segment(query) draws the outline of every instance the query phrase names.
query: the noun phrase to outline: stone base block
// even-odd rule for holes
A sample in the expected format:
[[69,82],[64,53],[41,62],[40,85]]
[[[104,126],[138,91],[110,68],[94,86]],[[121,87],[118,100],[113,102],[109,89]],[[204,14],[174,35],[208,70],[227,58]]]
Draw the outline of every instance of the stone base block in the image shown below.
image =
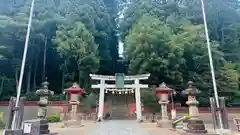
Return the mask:
[[70,120],[66,121],[65,121],[63,126],[62,127],[62,128],[69,127],[83,127],[84,125],[82,121]]
[[23,130],[24,128],[24,135],[36,135],[34,134],[39,135],[43,135],[48,134],[50,133],[49,129],[49,125],[47,120],[45,119],[33,119],[35,120],[30,120],[24,121],[24,122],[23,126],[24,124]]
[[142,119],[138,119],[137,121],[138,123],[142,123],[144,121]]
[[220,135],[224,134],[225,135],[232,135],[232,133],[230,129],[216,129],[216,134]]
[[102,122],[103,120],[103,118],[99,117],[98,119],[97,117],[97,122]]
[[3,131],[3,135],[23,135],[23,130],[22,129],[10,130],[12,129],[7,129]]
[[205,126],[202,120],[196,119],[190,119],[186,121],[187,123],[187,129],[184,129],[184,131],[186,131],[188,133],[199,133],[197,134],[201,133],[199,134],[206,133],[207,133],[207,129],[206,131]]
[[172,128],[172,122],[169,120],[159,120],[157,123],[157,127],[164,128]]

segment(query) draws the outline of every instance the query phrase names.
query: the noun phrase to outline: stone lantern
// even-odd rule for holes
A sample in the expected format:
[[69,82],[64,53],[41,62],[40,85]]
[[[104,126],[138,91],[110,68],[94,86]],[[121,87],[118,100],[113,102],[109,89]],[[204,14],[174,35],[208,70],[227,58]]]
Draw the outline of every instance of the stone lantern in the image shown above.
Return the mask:
[[173,91],[173,89],[169,88],[164,82],[160,84],[158,88],[156,88],[155,93],[158,96],[159,100],[158,102],[161,106],[161,117],[162,117],[160,122],[157,124],[162,127],[163,126],[168,125],[170,124],[167,124],[169,120],[168,121],[168,117],[167,106],[169,102],[168,98],[169,96]]
[[155,92],[157,95],[159,99],[158,103],[161,105],[161,110],[162,120],[168,120],[167,109],[167,105],[169,102],[168,97],[173,91],[171,88],[167,87],[167,86],[164,82],[160,84],[158,88],[156,88]]
[[41,84],[42,86],[42,88],[41,88],[36,91],[36,94],[40,96],[40,100],[38,102],[38,106],[39,106],[38,110],[38,114],[37,115],[38,119],[39,123],[38,121],[41,131],[40,129],[40,134],[48,134],[49,132],[48,126],[48,122],[46,118],[47,113],[48,97],[49,95],[53,95],[54,94],[53,91],[49,90],[48,87],[49,83],[46,81]]
[[37,93],[35,94],[39,95],[40,99],[38,102],[39,110],[38,108],[38,113],[37,117],[41,119],[45,119],[46,117],[47,112],[47,108],[46,108],[48,104],[48,97],[49,95],[53,95],[54,94],[53,91],[49,90],[48,87],[49,83],[46,81],[41,84],[43,86],[35,92]]
[[196,95],[200,94],[202,92],[197,89],[197,88],[193,86],[193,82],[191,81],[189,81],[188,84],[188,88],[186,90],[182,91],[182,93],[188,96],[188,101],[186,103],[189,107],[189,115],[192,117],[188,120],[187,121],[187,127],[186,132],[193,133],[207,133],[206,129],[205,131],[205,126],[202,120],[201,121],[198,117],[199,114],[197,105],[200,103],[196,100]]
[[79,103],[79,98],[82,94],[86,93],[84,92],[86,91],[81,88],[80,87],[77,83],[73,83],[73,84],[70,88],[66,89],[65,88],[65,92],[69,95],[70,99],[69,97],[69,103],[71,106],[71,120],[76,121],[77,106],[80,102]]

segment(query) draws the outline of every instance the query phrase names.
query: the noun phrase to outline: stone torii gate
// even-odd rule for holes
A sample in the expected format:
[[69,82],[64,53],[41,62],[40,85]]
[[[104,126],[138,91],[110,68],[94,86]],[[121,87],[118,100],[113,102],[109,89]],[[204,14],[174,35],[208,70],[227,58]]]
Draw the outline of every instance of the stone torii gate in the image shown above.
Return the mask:
[[[135,91],[136,110],[137,120],[138,121],[142,121],[142,115],[141,102],[140,89],[143,88],[148,88],[148,85],[144,84],[140,84],[140,80],[145,80],[149,78],[150,74],[145,74],[130,76],[122,76],[123,86],[124,87],[120,88],[115,84],[106,84],[106,81],[113,81],[118,82],[115,80],[119,77],[118,75],[114,76],[90,74],[91,79],[100,81],[100,84],[92,84],[92,88],[99,89],[100,89],[99,99],[98,116],[98,121],[102,121],[103,120],[103,116],[104,102],[105,90],[109,90],[118,92],[119,91],[129,90],[130,89]],[[125,84],[124,86],[124,81],[134,81],[134,83],[132,84]]]

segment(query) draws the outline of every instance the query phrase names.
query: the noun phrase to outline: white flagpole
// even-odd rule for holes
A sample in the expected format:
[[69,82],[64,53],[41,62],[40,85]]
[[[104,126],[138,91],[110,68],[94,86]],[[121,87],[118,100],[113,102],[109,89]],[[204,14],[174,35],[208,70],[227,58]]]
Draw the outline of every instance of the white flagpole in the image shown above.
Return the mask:
[[[18,86],[17,89],[17,95],[15,107],[17,108],[18,106],[21,93],[21,90],[23,78],[25,65],[26,61],[26,57],[28,48],[28,44],[29,40],[30,32],[32,20],[32,18],[34,7],[35,0],[32,0],[30,12],[29,18],[27,31],[25,43],[23,56],[22,60],[21,69],[19,80]],[[13,116],[12,127],[12,129],[16,129],[17,128],[16,126],[16,122],[18,109],[16,109]]]
[[[205,32],[206,39],[207,43],[208,53],[210,66],[212,78],[213,87],[214,91],[215,101],[216,99],[216,105],[218,109],[220,107],[219,102],[218,92],[217,89],[215,76],[213,62],[211,48],[209,36],[208,31],[208,29],[206,15],[205,9],[204,2],[205,1],[201,0],[201,5],[203,17]],[[218,111],[219,118],[220,130],[223,130],[223,123],[221,115],[221,113],[222,112]]]

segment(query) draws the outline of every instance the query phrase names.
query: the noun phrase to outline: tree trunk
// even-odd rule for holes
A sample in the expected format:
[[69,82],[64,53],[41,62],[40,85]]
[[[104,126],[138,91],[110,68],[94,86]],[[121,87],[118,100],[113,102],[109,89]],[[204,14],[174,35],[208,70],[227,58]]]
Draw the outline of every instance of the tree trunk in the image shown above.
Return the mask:
[[19,70],[15,69],[15,78],[16,86],[16,90],[17,92],[18,82],[18,78],[19,80],[18,75],[18,71]]
[[65,69],[63,69],[62,74],[62,92],[64,92],[65,79]]
[[65,75],[67,68],[67,60],[64,60],[64,64],[62,70],[62,84],[61,82],[62,86],[62,92],[64,92],[65,80]]
[[0,98],[2,93],[3,92],[3,88],[5,79],[3,78],[1,78],[1,82],[0,91]]
[[80,86],[81,82],[81,70],[79,68],[78,73],[78,83]]
[[35,65],[34,70],[33,83],[33,90],[36,90],[36,78],[38,66],[38,62],[39,52],[37,52],[37,54],[35,58]]
[[221,45],[224,46],[225,38],[224,28],[224,24],[223,23],[221,30]]
[[47,43],[47,37],[45,40],[44,53],[43,57],[44,55],[43,59],[43,69],[42,78],[42,82],[46,81],[45,80],[46,72],[46,57]]
[[26,93],[29,93],[30,92],[31,82],[31,77],[32,65],[30,64],[28,68],[27,81],[27,86]]

